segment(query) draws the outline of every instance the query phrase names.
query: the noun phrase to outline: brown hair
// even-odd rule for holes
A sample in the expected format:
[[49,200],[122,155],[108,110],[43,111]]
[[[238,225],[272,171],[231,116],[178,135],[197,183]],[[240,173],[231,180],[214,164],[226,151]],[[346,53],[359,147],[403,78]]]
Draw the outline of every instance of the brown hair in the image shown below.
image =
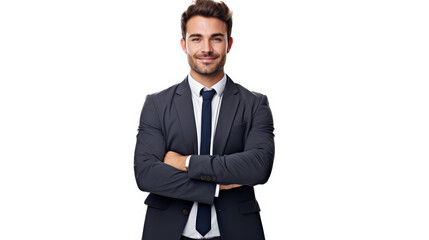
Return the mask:
[[193,4],[189,6],[187,10],[182,14],[181,19],[181,24],[182,36],[186,41],[186,26],[187,22],[191,17],[199,15],[206,17],[214,17],[226,23],[227,27],[227,33],[228,41],[231,37],[232,25],[232,13],[224,2],[216,2],[212,0],[196,0]]

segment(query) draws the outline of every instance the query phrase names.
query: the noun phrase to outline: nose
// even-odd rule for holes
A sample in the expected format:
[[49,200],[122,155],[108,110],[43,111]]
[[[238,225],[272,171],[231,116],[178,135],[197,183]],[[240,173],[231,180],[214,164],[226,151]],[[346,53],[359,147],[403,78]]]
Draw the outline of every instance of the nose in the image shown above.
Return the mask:
[[205,40],[203,42],[202,48],[202,52],[207,53],[209,53],[213,51],[211,43],[209,39]]

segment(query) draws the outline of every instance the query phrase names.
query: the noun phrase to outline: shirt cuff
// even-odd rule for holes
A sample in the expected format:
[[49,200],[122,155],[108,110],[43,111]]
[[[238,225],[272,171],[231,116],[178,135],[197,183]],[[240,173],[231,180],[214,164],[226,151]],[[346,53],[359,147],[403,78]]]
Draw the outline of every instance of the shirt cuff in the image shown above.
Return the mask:
[[215,198],[216,197],[220,196],[219,195],[220,188],[220,184],[216,184]]
[[188,169],[191,156],[190,154],[186,159],[185,166],[187,169]]

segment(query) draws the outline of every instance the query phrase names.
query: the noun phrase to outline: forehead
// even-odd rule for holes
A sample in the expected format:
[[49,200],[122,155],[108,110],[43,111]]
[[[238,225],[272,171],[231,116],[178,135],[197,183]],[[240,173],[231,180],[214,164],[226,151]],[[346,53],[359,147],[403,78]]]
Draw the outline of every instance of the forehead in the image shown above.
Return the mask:
[[207,35],[211,35],[217,33],[222,33],[226,35],[227,30],[227,26],[225,22],[222,21],[217,18],[212,17],[194,16],[188,20],[186,27],[187,35],[196,34]]

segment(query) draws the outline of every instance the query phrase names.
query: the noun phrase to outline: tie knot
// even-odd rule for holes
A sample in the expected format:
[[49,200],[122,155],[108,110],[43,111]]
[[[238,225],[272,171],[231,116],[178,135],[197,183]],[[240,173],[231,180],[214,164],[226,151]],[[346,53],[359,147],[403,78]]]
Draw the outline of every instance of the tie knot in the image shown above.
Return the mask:
[[203,100],[212,100],[213,97],[216,92],[214,89],[208,91],[204,91],[204,89],[202,89],[201,92],[201,94],[203,98]]

